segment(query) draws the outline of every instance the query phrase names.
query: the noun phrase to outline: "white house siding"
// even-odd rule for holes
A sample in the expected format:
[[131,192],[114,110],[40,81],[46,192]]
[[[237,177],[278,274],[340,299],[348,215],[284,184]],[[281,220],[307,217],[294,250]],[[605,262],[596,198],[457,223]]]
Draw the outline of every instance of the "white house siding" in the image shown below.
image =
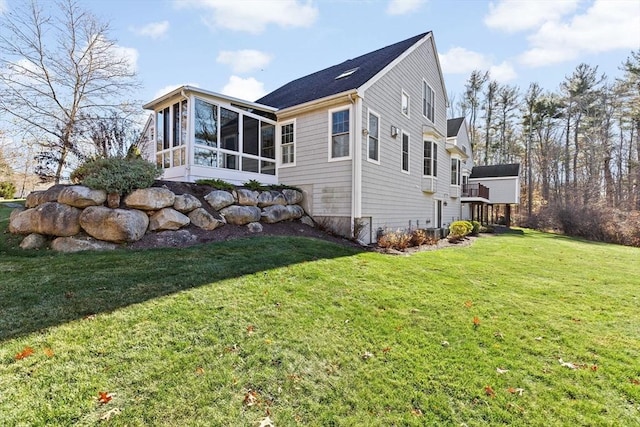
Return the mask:
[[512,176],[514,177],[477,178],[471,179],[470,182],[475,183],[479,183],[489,188],[489,198],[492,204],[519,204],[519,190],[520,186],[518,177]]
[[[328,114],[327,109],[320,109],[296,116],[295,129],[295,166],[278,168],[278,178],[281,183],[300,187],[305,191],[306,203],[309,213],[316,219],[326,217],[344,219],[338,220],[344,229],[345,223],[350,226],[350,220],[352,201],[352,160],[328,161]],[[350,120],[352,139],[354,130],[353,112]],[[351,103],[342,105],[350,108]],[[280,135],[279,127],[277,131],[278,139]]]
[[[380,165],[367,161],[367,136],[362,137],[362,217],[370,217],[374,239],[377,229],[406,229],[410,227],[430,228],[435,227],[435,204],[438,199],[448,203],[443,208],[442,223],[443,227],[460,216],[460,201],[448,196],[450,184],[450,157],[446,149],[446,96],[435,60],[435,54],[431,41],[427,40],[364,92],[362,127],[368,127],[368,112],[370,108],[380,115]],[[423,77],[435,92],[435,127],[442,136],[430,139],[438,143],[438,159],[437,182],[434,193],[426,193],[421,190],[423,167],[423,126],[431,123],[422,114],[422,87]],[[402,131],[410,134],[409,174],[401,171]],[[401,111],[401,92],[409,93],[410,113],[408,118]],[[390,134],[391,125],[399,129],[398,136],[394,138]]]

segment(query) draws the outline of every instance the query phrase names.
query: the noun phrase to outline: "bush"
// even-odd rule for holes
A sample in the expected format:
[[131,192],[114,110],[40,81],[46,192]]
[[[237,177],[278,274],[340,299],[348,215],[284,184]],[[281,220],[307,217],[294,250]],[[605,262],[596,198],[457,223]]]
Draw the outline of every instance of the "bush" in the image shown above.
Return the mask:
[[471,222],[467,221],[455,221],[449,225],[449,233],[448,237],[449,241],[454,242],[461,240],[466,236],[472,232],[473,226]]
[[412,232],[411,237],[411,245],[414,246],[420,246],[426,242],[428,238],[428,236],[425,230],[423,229],[417,229]]
[[477,221],[471,221],[472,227],[471,235],[476,236],[479,234],[481,227],[481,223]]
[[117,193],[121,195],[127,194],[137,189],[150,187],[156,179],[162,175],[162,170],[155,165],[141,158],[123,158],[115,157],[113,158],[100,158],[87,161],[72,172],[71,177],[72,182],[81,184],[91,188],[104,190],[108,193]]
[[221,179],[201,179],[196,181],[197,184],[203,185],[207,185],[215,189],[220,190],[225,190],[229,191],[234,190],[236,186]]
[[411,244],[412,234],[406,232],[401,230],[398,230],[394,232],[387,232],[379,238],[377,243],[379,247],[388,249],[403,250],[407,249]]
[[243,184],[243,187],[256,191],[262,190],[264,188],[260,182],[254,179],[251,179]]
[[0,198],[11,199],[13,199],[16,192],[16,188],[14,184],[11,182],[0,182]]

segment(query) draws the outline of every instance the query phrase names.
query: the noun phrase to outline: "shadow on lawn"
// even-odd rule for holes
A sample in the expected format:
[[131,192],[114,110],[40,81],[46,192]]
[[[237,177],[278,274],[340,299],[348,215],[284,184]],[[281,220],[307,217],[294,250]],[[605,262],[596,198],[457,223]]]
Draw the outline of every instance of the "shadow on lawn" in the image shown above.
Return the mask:
[[[92,315],[111,311],[134,304],[227,279],[310,261],[355,255],[359,250],[320,240],[301,237],[259,237],[220,242],[180,249],[126,250],[68,254],[58,254],[47,251],[20,252],[2,247],[7,244],[7,234],[0,237],[0,342]],[[0,233],[6,228],[0,225]]]

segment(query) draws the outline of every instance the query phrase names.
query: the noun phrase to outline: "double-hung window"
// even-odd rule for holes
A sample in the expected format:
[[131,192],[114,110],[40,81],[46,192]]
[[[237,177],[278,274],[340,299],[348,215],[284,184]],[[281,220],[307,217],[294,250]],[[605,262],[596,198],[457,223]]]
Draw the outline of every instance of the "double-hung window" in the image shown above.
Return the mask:
[[435,122],[435,93],[432,88],[428,85],[426,81],[423,81],[423,89],[422,93],[423,99],[422,98],[423,116],[424,116],[433,123]]
[[409,134],[402,132],[402,141],[401,168],[403,172],[409,173]]
[[410,100],[409,95],[403,90],[401,94],[401,113],[408,117],[410,116],[410,109],[409,111]]
[[350,112],[349,107],[345,109],[335,110],[329,110],[330,126],[329,156],[331,160],[347,158],[350,156]]
[[460,185],[461,172],[460,165],[460,159],[455,158],[451,158],[451,185]]
[[428,176],[437,177],[437,144],[434,142],[425,140],[424,143],[423,166],[423,175]]
[[374,162],[379,163],[380,141],[379,142],[380,128],[380,117],[372,111],[369,111],[368,130],[368,160]]
[[280,130],[281,164],[289,166],[295,165],[295,123],[293,122],[281,124]]

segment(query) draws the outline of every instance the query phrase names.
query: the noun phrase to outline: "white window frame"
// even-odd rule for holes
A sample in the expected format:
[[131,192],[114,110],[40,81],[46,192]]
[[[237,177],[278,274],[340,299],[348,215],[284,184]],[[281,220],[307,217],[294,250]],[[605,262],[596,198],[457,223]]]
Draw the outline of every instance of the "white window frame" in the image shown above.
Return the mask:
[[[460,186],[461,184],[461,169],[462,163],[460,159],[456,157],[452,157],[451,160],[450,165],[451,177],[450,181],[451,181],[450,185],[455,186]],[[454,161],[456,166],[454,172]]]
[[[328,158],[328,162],[333,162],[337,161],[350,160],[352,155],[353,135],[353,123],[352,110],[350,106],[343,106],[328,110],[328,136],[327,140],[328,144],[328,152],[327,154]],[[333,135],[332,132],[333,122],[332,117],[334,113],[341,111],[348,111],[349,119],[348,146],[348,155],[340,157],[332,157],[332,139]]]
[[[435,124],[435,92],[431,86],[423,78],[422,93],[422,113],[425,118],[431,122]],[[431,99],[430,108],[428,108],[428,104],[429,106],[427,95],[429,94]]]
[[[367,120],[367,126],[368,130],[367,137],[367,161],[375,164],[380,165],[380,155],[381,149],[380,151],[381,137],[381,116],[373,110],[368,109]],[[372,136],[372,129],[369,128],[370,122],[370,116],[374,115],[378,119],[377,134],[377,159],[373,159],[369,156],[370,154],[370,144]]]
[[[411,153],[411,145],[410,134],[407,132],[403,130],[401,133],[401,160],[400,164],[401,168],[401,172],[406,174],[410,174]],[[408,141],[407,150],[407,170],[403,169],[404,144],[404,138],[405,134],[407,137],[407,143]]]
[[[428,177],[437,178],[437,169],[438,157],[437,155],[438,143],[432,140],[425,139],[423,142],[423,158],[422,173],[423,177]],[[424,147],[427,143],[431,144],[430,170],[431,174],[425,174],[424,161],[426,158],[424,155]]]
[[[410,118],[410,96],[405,90],[401,90],[401,113],[408,118]],[[406,112],[404,111],[403,106],[403,102],[406,96],[407,104]]]
[[[278,123],[277,132],[277,152],[278,166],[283,168],[292,167],[296,166],[297,158],[296,129],[297,125],[296,122],[296,118],[283,122]],[[285,144],[282,143],[282,128],[288,125],[293,125],[293,142]],[[293,162],[284,163],[282,155],[283,155],[283,146],[288,145],[293,146]]]

